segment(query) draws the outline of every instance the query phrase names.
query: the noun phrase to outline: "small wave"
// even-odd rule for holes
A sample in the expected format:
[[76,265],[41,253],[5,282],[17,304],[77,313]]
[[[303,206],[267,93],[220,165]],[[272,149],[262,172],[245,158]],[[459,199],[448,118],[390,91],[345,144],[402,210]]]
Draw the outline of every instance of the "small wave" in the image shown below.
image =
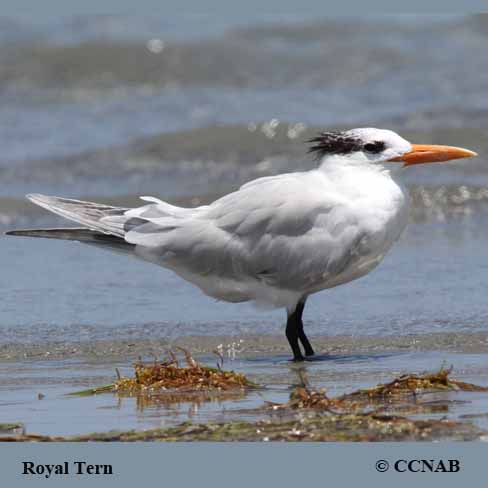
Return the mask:
[[[169,88],[195,86],[266,87],[272,89],[295,86],[310,89],[314,88],[331,89],[340,84],[343,90],[360,88],[363,94],[381,90],[383,99],[403,95],[406,104],[412,98],[464,93],[485,91],[488,68],[485,53],[485,16],[454,20],[413,23],[397,18],[384,22],[368,20],[329,21],[247,27],[233,30],[214,38],[181,40],[153,32],[138,40],[132,34],[125,39],[115,37],[103,39],[95,32],[92,38],[85,35],[80,43],[48,43],[42,38],[13,50],[2,49],[0,55],[7,58],[0,68],[0,87],[53,87],[66,90],[85,88],[115,89],[123,85],[143,85]],[[121,20],[104,18],[102,26],[118,25]],[[454,28],[457,36],[451,35]]]
[[[306,141],[325,127],[310,127],[302,123],[286,122],[273,119],[263,122],[229,126],[212,126],[140,138],[129,144],[87,151],[72,155],[12,162],[4,161],[0,164],[0,194],[13,196],[39,190],[61,193],[80,194],[94,193],[107,196],[153,192],[160,195],[175,196],[201,194],[204,187],[208,193],[218,193],[221,188],[227,190],[253,178],[285,172],[312,169],[317,164],[307,153]],[[408,184],[488,185],[488,168],[484,156],[442,165],[427,165],[405,172]],[[400,131],[401,135],[412,142],[423,143],[446,144],[470,148],[481,155],[488,154],[488,135],[485,129],[437,129],[428,131]]]
[[412,205],[411,220],[415,222],[431,221],[434,220],[440,222],[451,220],[456,220],[469,219],[481,214],[487,215],[488,211],[488,187],[483,187],[468,185],[450,185],[430,186],[414,185],[409,188],[412,200]]
[[[259,164],[270,158],[281,158],[289,160],[292,165],[289,169],[309,169],[315,164],[307,154],[308,147],[306,141],[321,131],[352,128],[348,126],[335,127],[309,126],[302,122],[281,121],[274,118],[266,121],[252,122],[246,125],[226,125],[210,126],[160,134],[139,138],[125,145],[85,151],[75,154],[56,158],[34,159],[17,164],[10,164],[4,160],[0,166],[4,172],[1,177],[8,177],[9,172],[19,171],[21,177],[43,173],[68,170],[75,175],[102,175],[107,172],[113,174],[126,171],[151,172],[163,167],[177,163],[201,165],[205,162],[239,166],[249,166]],[[459,129],[452,128],[423,130],[403,130],[391,125],[382,125],[398,131],[406,139],[416,143],[445,144],[468,147],[482,155],[488,153],[488,129],[465,128]],[[462,172],[486,172],[486,163],[481,157],[470,161],[467,165],[462,162],[442,166],[444,171],[455,171],[462,166]]]

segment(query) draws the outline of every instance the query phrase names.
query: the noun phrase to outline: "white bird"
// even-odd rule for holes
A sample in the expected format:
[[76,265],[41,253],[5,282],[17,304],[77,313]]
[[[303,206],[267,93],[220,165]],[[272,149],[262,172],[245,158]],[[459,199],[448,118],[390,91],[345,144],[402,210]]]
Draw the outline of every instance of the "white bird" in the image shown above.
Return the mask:
[[230,302],[250,301],[287,309],[286,335],[296,361],[304,360],[300,342],[307,357],[312,356],[314,351],[303,330],[302,315],[307,297],[312,294],[360,278],[375,268],[402,233],[408,222],[408,194],[401,182],[401,169],[419,163],[436,162],[475,156],[474,152],[460,148],[430,145],[413,145],[392,131],[372,128],[362,128],[345,131],[324,132],[308,142],[313,143],[309,151],[316,155],[319,162],[317,169],[255,179],[209,205],[193,208],[181,208],[152,197],[140,197],[149,204],[131,209],[37,194],[26,196],[33,202],[82,226],[78,228],[10,231],[6,234],[73,240],[132,255],[170,269],[211,297]]

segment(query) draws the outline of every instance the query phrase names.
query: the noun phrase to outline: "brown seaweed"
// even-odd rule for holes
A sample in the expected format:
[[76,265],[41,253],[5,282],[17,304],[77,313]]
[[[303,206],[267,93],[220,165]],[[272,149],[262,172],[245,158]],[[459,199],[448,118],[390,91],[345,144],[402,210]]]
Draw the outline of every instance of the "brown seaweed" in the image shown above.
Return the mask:
[[160,362],[156,361],[151,364],[145,364],[140,361],[134,364],[134,378],[119,378],[115,383],[115,392],[132,392],[164,390],[231,390],[248,388],[255,385],[248,380],[245,375],[231,371],[225,371],[219,368],[213,368],[199,364],[187,351],[180,348],[184,353],[187,367],[180,367],[174,355],[167,361]]
[[120,396],[138,396],[138,407],[143,408],[152,404],[175,403],[190,402],[199,404],[203,401],[211,401],[218,393],[220,397],[224,394],[239,397],[242,392],[258,386],[249,380],[243,374],[223,370],[220,364],[215,368],[205,366],[197,362],[186,350],[179,348],[185,355],[186,367],[180,365],[174,353],[170,351],[168,361],[158,361],[156,357],[152,363],[145,363],[140,359],[134,365],[134,377],[123,377],[117,368],[117,378],[113,384],[92,388],[70,393],[70,395],[83,396],[96,395],[102,393],[116,393]]
[[428,373],[423,375],[411,374],[405,374],[386,384],[380,384],[374,387],[360,390],[340,396],[341,400],[362,401],[387,401],[396,400],[400,397],[414,397],[421,393],[431,392],[454,391],[488,392],[488,387],[480,386],[449,378],[453,368],[441,368],[437,373]]
[[452,368],[442,368],[437,372],[420,375],[414,374],[405,374],[386,384],[380,384],[370,388],[362,389],[336,397],[329,397],[323,389],[318,391],[306,386],[296,387],[290,395],[290,400],[283,404],[267,403],[274,410],[282,410],[311,409],[335,412],[355,412],[370,408],[379,408],[383,410],[393,406],[395,411],[404,411],[408,413],[414,413],[433,412],[438,413],[447,411],[447,403],[432,402],[428,403],[405,403],[405,400],[417,400],[419,395],[423,393],[453,391],[471,391],[488,392],[488,388],[449,378]]
[[14,441],[63,441],[76,442],[97,441],[101,442],[114,441],[130,442],[135,441],[308,441],[365,441],[369,442],[382,441],[428,441],[440,439],[473,440],[479,439],[483,432],[472,424],[443,419],[422,420],[403,417],[370,413],[363,414],[316,415],[299,419],[277,420],[266,420],[255,422],[234,422],[201,424],[186,422],[170,428],[138,431],[95,433],[66,438],[28,435],[11,436],[8,440]]

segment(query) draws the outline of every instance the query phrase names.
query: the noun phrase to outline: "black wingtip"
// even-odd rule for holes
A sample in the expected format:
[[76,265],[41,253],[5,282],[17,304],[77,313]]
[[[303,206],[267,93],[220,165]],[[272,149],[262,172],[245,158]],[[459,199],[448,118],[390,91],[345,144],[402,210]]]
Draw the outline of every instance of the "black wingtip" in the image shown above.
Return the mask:
[[39,233],[45,232],[44,231],[44,229],[23,229],[21,230],[11,230],[4,232],[4,235],[11,236],[18,236],[37,237]]
[[31,231],[23,230],[11,230],[4,232],[4,235],[9,236],[29,236],[29,232]]

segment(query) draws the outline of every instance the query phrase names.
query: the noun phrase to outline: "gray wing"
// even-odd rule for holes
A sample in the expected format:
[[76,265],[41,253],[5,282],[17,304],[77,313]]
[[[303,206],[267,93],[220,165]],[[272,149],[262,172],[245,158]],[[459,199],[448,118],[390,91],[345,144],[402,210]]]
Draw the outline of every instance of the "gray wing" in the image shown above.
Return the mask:
[[[141,225],[133,227],[125,236],[126,241],[135,245],[147,258],[186,274],[205,276],[236,282],[248,280],[256,280],[274,286],[295,290],[308,289],[318,282],[341,273],[357,255],[364,236],[354,216],[348,217],[344,207],[345,203],[340,196],[324,190],[324,183],[318,173],[306,172],[259,179],[205,207],[200,207],[179,215],[150,217],[147,212]],[[132,211],[134,217],[141,218],[143,214],[139,211],[137,215]]]
[[122,237],[125,235],[124,226],[125,219],[124,216],[129,209],[120,207],[115,207],[97,203],[44,195],[38,194],[30,194],[26,197],[34,203],[56,214],[80,224],[89,229],[106,234]]
[[92,202],[38,194],[30,194],[26,197],[36,204],[56,214],[82,225],[86,228],[100,233],[124,238],[127,232],[136,227],[143,229],[143,224],[151,224],[151,218],[158,222],[163,219],[159,227],[164,224],[164,219],[169,218],[182,217],[193,210],[174,206],[153,197],[141,197],[141,199],[152,203],[133,209],[118,207]]

